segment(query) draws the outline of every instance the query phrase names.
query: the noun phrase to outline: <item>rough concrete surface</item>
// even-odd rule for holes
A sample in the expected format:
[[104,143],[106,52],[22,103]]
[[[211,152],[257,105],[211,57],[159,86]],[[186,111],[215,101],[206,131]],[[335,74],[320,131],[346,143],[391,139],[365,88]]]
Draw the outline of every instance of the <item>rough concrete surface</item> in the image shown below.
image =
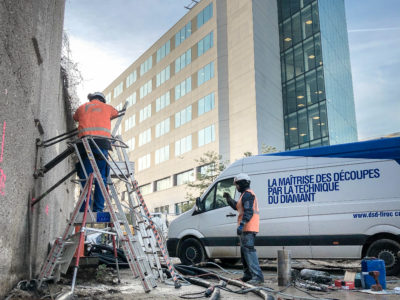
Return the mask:
[[[170,280],[165,283],[158,283],[157,287],[148,293],[144,293],[141,283],[138,279],[134,279],[129,269],[121,269],[121,283],[117,285],[115,272],[103,275],[99,278],[94,269],[81,269],[74,295],[75,299],[83,299],[87,300],[102,299],[112,299],[116,300],[135,299],[170,299],[168,300],[183,299],[180,297],[190,294],[204,292],[205,288],[194,285],[183,284],[181,288],[175,289]],[[303,288],[297,288],[292,286],[284,290],[277,285],[277,276],[275,268],[262,268],[265,279],[264,287],[272,288],[276,291],[283,290],[284,294],[278,295],[282,299],[294,299],[288,296],[295,296],[295,299],[337,299],[350,300],[373,299],[390,300],[399,299],[400,295],[372,295],[354,291],[335,289],[325,292],[308,291]],[[67,279],[63,279],[62,283],[49,285],[48,289],[44,291],[48,296],[55,298],[60,295],[64,295],[71,290],[71,282],[70,277]],[[221,291],[221,299],[262,299],[253,293],[248,293],[243,295],[233,293],[226,291]],[[229,268],[227,273],[215,268],[211,268],[212,271],[229,278],[237,279],[242,276],[239,265],[235,268]],[[22,291],[15,290],[9,296],[7,300],[28,299],[36,299],[33,294]],[[400,279],[396,277],[388,277],[388,289],[391,290],[395,287],[400,285]],[[331,273],[334,278],[343,278],[344,271],[338,271]],[[230,289],[238,291],[240,288],[229,285]],[[216,280],[206,279],[214,284],[219,283]]]
[[[72,128],[73,124],[63,92],[63,83],[60,79],[60,64],[64,6],[64,0],[0,0],[0,204],[0,226],[2,230],[0,241],[0,299],[4,296],[15,283],[37,273],[47,252],[48,242],[60,234],[71,209],[72,198],[74,186],[70,183],[65,183],[40,202],[32,211],[31,222],[28,221],[29,213],[28,204],[31,197],[37,197],[50,187],[71,169],[72,159],[68,159],[52,170],[42,178],[35,180],[32,175],[35,169],[37,138],[48,139]],[[65,143],[40,150],[38,154],[39,165],[47,162],[66,148]],[[40,121],[44,134],[40,134],[35,118]],[[32,240],[29,245],[30,227]]]

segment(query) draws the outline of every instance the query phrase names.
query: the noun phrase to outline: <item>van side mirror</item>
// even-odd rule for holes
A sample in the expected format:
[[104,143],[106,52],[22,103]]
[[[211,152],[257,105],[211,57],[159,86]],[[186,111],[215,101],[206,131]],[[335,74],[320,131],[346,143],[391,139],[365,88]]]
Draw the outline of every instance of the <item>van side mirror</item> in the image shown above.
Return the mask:
[[196,199],[196,211],[201,211],[201,199],[202,198],[198,197]]

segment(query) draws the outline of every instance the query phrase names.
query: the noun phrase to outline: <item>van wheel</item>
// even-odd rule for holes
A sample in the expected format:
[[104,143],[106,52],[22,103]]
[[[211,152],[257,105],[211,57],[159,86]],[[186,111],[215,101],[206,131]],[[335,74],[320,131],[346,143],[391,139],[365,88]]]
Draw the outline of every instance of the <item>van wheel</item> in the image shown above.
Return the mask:
[[194,238],[190,238],[183,241],[180,247],[179,253],[179,257],[182,263],[186,265],[193,265],[201,262],[204,261],[205,257],[205,252],[203,247],[199,240],[198,240]]
[[370,245],[367,251],[366,255],[369,257],[375,257],[384,260],[386,269],[386,275],[397,275],[400,271],[400,261],[398,255],[399,250],[400,252],[400,244],[394,240],[386,239],[382,239],[374,242]]

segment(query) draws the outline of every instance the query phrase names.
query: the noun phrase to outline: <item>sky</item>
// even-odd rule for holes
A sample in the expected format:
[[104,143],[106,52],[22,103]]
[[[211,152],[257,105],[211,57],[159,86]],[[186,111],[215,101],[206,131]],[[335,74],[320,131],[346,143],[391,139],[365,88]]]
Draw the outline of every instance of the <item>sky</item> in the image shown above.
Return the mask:
[[[84,80],[77,90],[82,102],[86,101],[86,96],[89,92],[102,91],[182,17],[188,12],[185,6],[191,4],[190,0],[67,0],[64,23],[64,28],[70,39],[72,58],[78,65]],[[400,0],[345,0],[348,33],[358,134],[360,140],[377,137],[400,131]]]

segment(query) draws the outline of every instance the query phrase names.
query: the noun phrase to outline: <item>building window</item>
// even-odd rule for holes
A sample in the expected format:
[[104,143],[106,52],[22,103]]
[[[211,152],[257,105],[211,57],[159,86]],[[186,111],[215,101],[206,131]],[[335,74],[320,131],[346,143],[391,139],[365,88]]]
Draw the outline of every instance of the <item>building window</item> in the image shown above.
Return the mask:
[[117,97],[122,93],[123,89],[123,82],[121,82],[121,83],[117,85],[114,89],[114,100]]
[[152,189],[152,185],[150,182],[149,184],[143,185],[139,187],[139,189],[142,195],[145,195],[149,194],[153,192]]
[[126,79],[126,87],[128,87],[134,83],[135,81],[136,83],[137,77],[137,71],[135,70],[131,73],[130,73]]
[[199,172],[201,176],[215,176],[217,173],[216,164],[212,163],[210,164],[209,164],[198,167],[198,174]]
[[202,85],[205,82],[209,80],[214,77],[214,62],[212,62],[202,68],[198,71],[198,86]]
[[178,215],[182,213],[185,208],[186,208],[187,211],[188,207],[190,210],[189,205],[190,205],[190,201],[183,201],[185,202],[176,203],[175,206],[175,214]]
[[156,85],[157,87],[164,83],[166,81],[170,79],[170,65],[169,65],[159,73],[156,76]]
[[170,41],[169,39],[166,43],[157,50],[157,57],[156,59],[158,63],[161,60],[170,53]]
[[130,152],[134,150],[135,148],[135,139],[134,137],[130,139],[126,142],[126,143],[128,147],[129,147],[127,151]]
[[167,206],[156,207],[154,210],[154,212],[158,213],[169,214],[169,205],[165,205]]
[[191,77],[186,78],[186,79],[176,86],[175,87],[175,100],[177,100],[185,95],[191,91]]
[[158,164],[163,162],[167,160],[169,160],[169,145],[166,146],[161,148],[155,151],[155,164]]
[[179,46],[181,43],[191,35],[191,22],[188,22],[175,36],[175,47]]
[[213,47],[213,32],[211,32],[201,40],[198,43],[198,56],[200,56],[202,55],[208,50],[212,47]]
[[213,109],[215,104],[214,97],[214,93],[212,93],[202,98],[198,101],[198,116],[200,116],[205,113]]
[[192,150],[192,136],[190,135],[186,137],[179,140],[175,142],[175,156],[178,156],[183,154],[187,152]]
[[185,184],[189,182],[193,182],[195,179],[194,174],[194,170],[192,169],[178,174],[176,176],[176,184],[177,186]]
[[138,159],[138,171],[140,171],[146,169],[150,167],[150,154],[146,154],[148,155],[143,156]]
[[157,124],[156,125],[156,132],[155,134],[156,138],[157,138],[169,132],[170,130],[170,118],[168,118]]
[[177,73],[191,63],[191,49],[188,50],[175,60],[175,73]]
[[198,146],[200,147],[215,141],[215,127],[216,126],[212,125],[198,131]]
[[136,104],[136,92],[135,92],[129,96],[126,100],[128,103],[127,108],[131,107],[132,105]]
[[156,112],[158,112],[166,107],[170,104],[170,93],[168,90],[168,92],[156,99]]
[[152,56],[150,56],[147,60],[140,65],[140,74],[141,76],[151,69],[152,67]]
[[115,105],[115,109],[119,111],[122,110],[122,103],[119,103],[116,107]]
[[140,111],[139,123],[140,123],[149,118],[150,116],[151,118],[151,104],[150,104],[146,106],[142,109]]
[[192,120],[192,106],[190,105],[181,111],[175,114],[175,128],[177,128],[186,123]]
[[105,101],[106,99],[106,103],[110,103],[112,99],[111,96],[111,92],[109,93],[104,97],[106,97]]
[[148,129],[143,132],[139,134],[139,147],[150,142],[151,140],[151,128]]
[[159,180],[156,181],[155,184],[156,191],[161,191],[169,188],[172,187],[171,180],[171,179],[172,178],[169,177]]
[[132,128],[136,125],[135,118],[135,114],[129,117],[129,118],[125,120],[125,132],[126,132]]
[[203,25],[210,19],[212,18],[213,14],[213,6],[211,2],[210,4],[201,11],[197,16],[197,29],[198,29]]
[[152,92],[152,80],[150,79],[149,81],[142,86],[140,88],[140,99],[141,99],[147,95],[148,94]]

